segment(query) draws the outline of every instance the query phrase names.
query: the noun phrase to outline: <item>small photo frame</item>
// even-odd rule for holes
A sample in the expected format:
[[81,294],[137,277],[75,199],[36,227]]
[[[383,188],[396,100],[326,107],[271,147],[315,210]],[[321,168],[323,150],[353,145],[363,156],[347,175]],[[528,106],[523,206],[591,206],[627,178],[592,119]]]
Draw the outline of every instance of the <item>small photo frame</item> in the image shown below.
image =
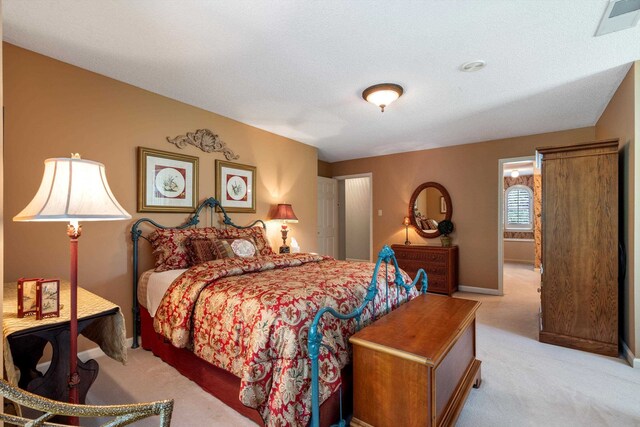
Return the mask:
[[42,279],[37,281],[37,285],[36,289],[37,297],[36,318],[39,320],[51,317],[59,317],[60,305],[60,280],[56,279]]
[[37,301],[37,282],[43,278],[21,278],[18,280],[17,291],[17,317],[21,318],[32,315],[36,315]]
[[216,189],[215,194],[216,198],[224,208],[226,212],[256,213],[256,195],[255,191],[256,183],[256,167],[239,164],[220,160],[216,160],[215,164],[216,170]]
[[447,213],[447,207],[446,203],[445,198],[444,196],[440,196],[440,213],[444,213],[443,214]]
[[196,209],[198,200],[198,157],[151,149],[138,146],[138,199],[137,212],[192,212]]

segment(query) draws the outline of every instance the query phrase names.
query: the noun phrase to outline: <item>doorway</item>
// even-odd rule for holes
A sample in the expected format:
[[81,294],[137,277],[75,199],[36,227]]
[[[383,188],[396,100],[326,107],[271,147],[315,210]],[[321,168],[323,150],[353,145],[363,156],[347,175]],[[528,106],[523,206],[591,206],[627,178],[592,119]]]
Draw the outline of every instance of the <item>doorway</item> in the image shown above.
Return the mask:
[[539,172],[535,169],[534,156],[499,159],[499,178],[498,190],[499,194],[498,241],[498,266],[499,272],[498,295],[504,295],[505,271],[512,273],[519,270],[525,271],[534,270],[536,256],[535,229],[536,218],[535,209],[534,184],[535,180],[534,175],[539,176]]
[[371,261],[372,253],[372,173],[336,177],[338,188],[338,259],[354,261]]

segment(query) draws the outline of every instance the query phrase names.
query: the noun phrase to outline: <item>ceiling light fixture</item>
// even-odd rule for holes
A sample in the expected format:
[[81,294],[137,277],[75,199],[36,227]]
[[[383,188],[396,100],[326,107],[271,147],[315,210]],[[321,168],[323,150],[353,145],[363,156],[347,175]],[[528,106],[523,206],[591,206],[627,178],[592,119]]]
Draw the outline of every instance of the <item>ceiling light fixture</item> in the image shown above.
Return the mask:
[[382,84],[377,84],[369,87],[363,91],[362,96],[365,100],[379,107],[383,113],[384,112],[384,108],[399,98],[403,93],[403,89],[400,85],[391,83],[384,83]]
[[460,70],[464,72],[473,72],[478,71],[482,69],[486,66],[486,62],[482,60],[474,60],[476,61],[471,61],[463,63],[460,67]]
[[511,175],[512,178],[516,178],[519,177],[520,174],[518,170],[517,169],[513,169],[515,170],[512,170],[510,175]]

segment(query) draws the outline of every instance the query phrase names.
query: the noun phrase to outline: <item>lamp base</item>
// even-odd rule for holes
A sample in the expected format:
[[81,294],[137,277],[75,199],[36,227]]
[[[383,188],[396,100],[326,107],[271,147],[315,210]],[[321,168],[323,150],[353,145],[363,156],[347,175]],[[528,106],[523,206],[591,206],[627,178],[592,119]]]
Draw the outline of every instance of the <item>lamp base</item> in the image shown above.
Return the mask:
[[279,253],[283,254],[284,253],[290,253],[291,251],[289,246],[285,245],[284,245],[279,248]]

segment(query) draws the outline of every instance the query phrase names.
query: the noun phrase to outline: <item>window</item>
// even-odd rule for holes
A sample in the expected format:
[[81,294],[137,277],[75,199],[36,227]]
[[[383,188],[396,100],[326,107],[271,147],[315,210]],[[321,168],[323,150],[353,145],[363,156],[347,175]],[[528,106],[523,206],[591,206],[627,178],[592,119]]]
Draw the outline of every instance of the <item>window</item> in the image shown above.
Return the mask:
[[533,214],[533,192],[529,187],[522,185],[516,185],[508,188],[505,192],[505,229],[510,230],[532,230]]

